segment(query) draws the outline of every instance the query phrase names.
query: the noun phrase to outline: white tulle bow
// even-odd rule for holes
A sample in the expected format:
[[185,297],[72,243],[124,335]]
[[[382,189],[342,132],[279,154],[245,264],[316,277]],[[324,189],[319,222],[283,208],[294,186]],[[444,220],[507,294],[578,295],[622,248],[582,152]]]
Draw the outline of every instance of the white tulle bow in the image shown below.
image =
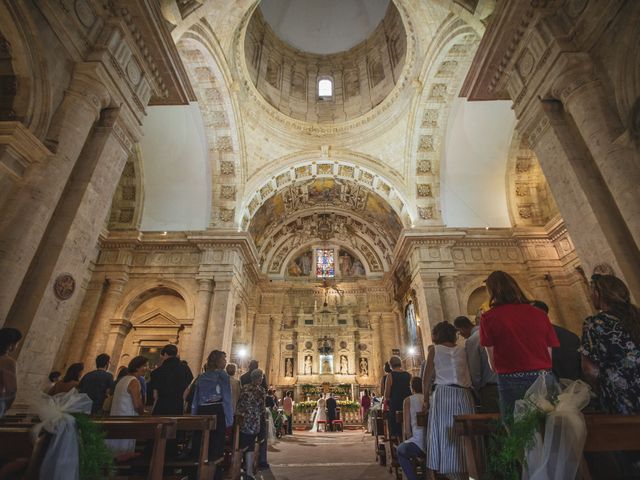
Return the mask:
[[91,414],[92,401],[87,395],[78,393],[75,388],[68,392],[51,396],[43,394],[32,401],[32,405],[42,422],[34,427],[33,432],[37,437],[43,429],[53,435],[46,452],[40,471],[40,480],[79,480],[79,454],[78,441],[74,418],[71,413]]
[[522,480],[572,480],[576,478],[581,459],[586,438],[586,427],[582,410],[588,405],[590,397],[590,386],[579,380],[568,383],[563,387],[550,376],[540,376],[528,390],[524,400],[517,400],[514,415],[516,421],[532,408],[539,408],[547,413],[544,429],[544,439],[541,433],[536,433],[534,446],[526,453],[526,466],[523,472]]

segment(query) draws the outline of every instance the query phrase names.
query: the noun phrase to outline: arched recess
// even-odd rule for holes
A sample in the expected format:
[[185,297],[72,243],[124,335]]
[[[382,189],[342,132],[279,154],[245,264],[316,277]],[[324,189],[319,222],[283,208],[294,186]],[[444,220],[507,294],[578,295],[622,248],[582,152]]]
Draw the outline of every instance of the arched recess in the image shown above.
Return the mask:
[[[355,248],[353,244],[341,239],[333,239],[329,241],[323,241],[319,239],[309,241],[293,249],[284,246],[274,254],[272,262],[266,272],[273,277],[282,277],[292,280],[317,280],[315,250],[332,248],[334,252],[335,274],[334,278],[338,280],[355,280],[359,277],[363,278],[381,274],[383,270],[382,262],[376,257],[373,263],[363,255],[362,251]],[[309,254],[308,260],[310,265],[309,271],[305,273],[305,268],[294,271],[293,268],[301,268],[300,258]],[[341,255],[351,257],[348,272],[341,260]],[[354,262],[358,270],[356,274],[352,269]],[[278,271],[274,271],[278,264]],[[283,255],[282,260],[279,255]]]
[[557,205],[535,154],[529,147],[527,142],[519,134],[516,129],[513,137],[507,162],[506,178],[507,200],[511,222],[513,226],[542,226],[559,214]]
[[380,275],[390,267],[392,250],[386,236],[355,215],[345,211],[326,213],[318,210],[304,213],[281,225],[268,237],[260,250],[259,257],[262,271],[270,275],[284,277],[287,267],[301,247],[309,247],[334,244],[355,252],[362,262],[368,275],[375,274]]
[[[246,188],[247,194],[242,202],[242,219],[241,223],[242,229],[251,231],[250,225],[255,215],[267,201],[281,197],[288,214],[301,208],[307,208],[316,201],[309,197],[310,189],[313,190],[318,182],[333,183],[339,190],[336,200],[348,204],[348,208],[357,208],[355,197],[361,194],[378,196],[396,214],[402,227],[410,227],[413,223],[410,209],[401,192],[390,180],[369,166],[363,166],[354,158],[345,161],[332,158],[318,159],[316,151],[315,158],[304,162],[297,162],[271,172],[268,177],[265,171],[260,178],[268,178],[260,183],[255,182]],[[300,153],[295,158],[300,159]],[[307,152],[302,157],[307,157]],[[334,187],[323,187],[330,189]]]
[[126,365],[130,359],[137,355],[146,355],[152,364],[158,360],[160,349],[168,343],[175,344],[180,348],[188,344],[188,332],[193,321],[193,304],[187,301],[188,297],[183,295],[184,291],[165,284],[161,285],[143,285],[128,293],[118,309],[111,323],[111,329],[106,349],[112,356],[114,364]]
[[486,288],[484,285],[480,285],[473,290],[470,294],[466,302],[466,315],[469,316],[472,321],[476,316],[482,305],[489,300],[489,296]]
[[43,56],[41,43],[37,34],[38,30],[32,21],[27,2],[0,2],[0,121],[15,120],[22,122],[38,138],[44,138],[52,111],[51,94],[46,67],[46,62]]
[[243,194],[242,189],[245,179],[243,136],[241,125],[239,125],[238,106],[231,89],[232,80],[229,72],[225,70],[226,63],[213,34],[203,20],[193,26],[182,36],[177,45],[190,77],[202,114],[209,147],[209,156],[212,186],[210,227],[232,228],[236,226],[236,202]]
[[130,156],[126,163],[120,180],[112,201],[111,211],[109,217],[109,230],[139,230],[143,211],[144,201],[144,191],[143,164],[139,145],[136,145],[134,151]]
[[406,155],[405,178],[415,178],[415,186],[410,184],[409,198],[415,200],[416,216],[416,225],[442,225],[441,182],[442,162],[447,123],[452,102],[458,94],[479,43],[480,38],[474,28],[456,15],[451,14],[441,26],[429,49],[419,77],[422,90],[421,95],[416,96],[412,109]]

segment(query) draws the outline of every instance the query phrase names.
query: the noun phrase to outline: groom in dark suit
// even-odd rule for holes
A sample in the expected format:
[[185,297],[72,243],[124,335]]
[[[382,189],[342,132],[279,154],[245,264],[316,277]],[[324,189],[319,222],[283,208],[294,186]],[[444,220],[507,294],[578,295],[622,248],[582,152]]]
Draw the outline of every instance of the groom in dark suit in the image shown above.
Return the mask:
[[329,394],[329,398],[326,401],[327,416],[327,420],[330,431],[333,431],[333,421],[336,420],[336,413],[337,403],[335,399],[333,398],[333,394]]

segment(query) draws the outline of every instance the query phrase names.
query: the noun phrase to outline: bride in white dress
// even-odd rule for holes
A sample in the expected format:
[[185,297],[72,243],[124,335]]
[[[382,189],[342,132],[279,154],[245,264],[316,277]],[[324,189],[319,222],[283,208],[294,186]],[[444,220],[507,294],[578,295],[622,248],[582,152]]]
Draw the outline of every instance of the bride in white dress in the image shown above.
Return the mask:
[[318,425],[318,421],[324,422],[323,431],[326,431],[326,423],[327,419],[326,414],[326,402],[323,394],[322,393],[317,402],[317,407],[313,414],[313,423],[312,427],[310,431],[313,432],[319,432]]

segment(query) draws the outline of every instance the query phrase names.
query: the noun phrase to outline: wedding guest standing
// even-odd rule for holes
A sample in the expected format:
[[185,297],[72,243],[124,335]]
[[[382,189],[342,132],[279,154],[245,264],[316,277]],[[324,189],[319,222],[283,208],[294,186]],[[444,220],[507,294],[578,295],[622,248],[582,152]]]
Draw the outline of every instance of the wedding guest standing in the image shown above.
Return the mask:
[[388,408],[389,414],[387,418],[389,429],[389,434],[393,437],[399,438],[402,434],[402,425],[396,421],[396,412],[403,409],[404,400],[411,395],[410,384],[411,374],[403,370],[400,357],[396,356],[392,356],[389,361],[391,372],[387,374],[385,384],[385,402],[388,402]]
[[293,416],[293,411],[294,403],[292,397],[292,391],[287,391],[282,403],[283,405],[283,411],[287,418],[287,434],[292,436]]
[[235,411],[239,397],[241,389],[241,383],[239,379],[235,377],[237,370],[237,365],[234,363],[228,363],[225,368],[226,371],[229,376],[231,392],[232,400],[232,407]]
[[0,328],[0,419],[12,405],[17,393],[16,361],[9,354],[14,351],[22,337],[21,332],[14,328]]
[[[215,415],[217,420],[216,427],[210,438],[209,445],[209,459],[215,459],[222,457],[224,452],[225,430],[233,425],[233,412],[231,391],[229,377],[225,370],[226,362],[226,353],[218,350],[212,350],[207,359],[207,371],[199,375],[195,381],[191,413],[198,415]],[[193,443],[193,453],[198,452],[201,440],[200,433],[195,433]],[[218,471],[222,469],[216,469],[216,478],[218,478]]]
[[[110,412],[110,416],[135,416],[144,414],[144,405],[142,397],[141,386],[138,378],[144,374],[147,368],[148,360],[145,356],[137,356],[130,361],[125,375],[119,380],[115,388],[111,404]],[[117,440],[105,440],[108,446],[114,453],[122,458],[122,455],[134,452],[135,448],[135,440],[131,439],[121,439]]]
[[411,387],[412,395],[406,398],[404,402],[403,409],[404,435],[405,439],[397,448],[398,461],[403,470],[407,480],[418,480],[411,460],[414,458],[425,458],[425,446],[424,427],[418,426],[417,417],[418,413],[423,412],[424,398],[422,391],[422,379],[414,376],[411,380]]
[[474,402],[471,390],[471,382],[464,347],[456,345],[456,330],[454,326],[445,321],[438,324],[433,328],[432,335],[433,345],[429,346],[423,383],[423,392],[430,392],[432,384],[436,384],[432,396],[424,394],[424,407],[428,414],[427,467],[450,479],[467,479],[466,464],[462,438],[452,434],[454,425],[454,415],[474,414]]
[[153,415],[182,415],[184,406],[183,399],[184,392],[189,385],[191,381],[190,373],[185,368],[178,357],[178,350],[175,345],[167,344],[161,351],[160,355],[163,363],[150,374],[150,389],[153,393],[155,403],[153,409]]
[[61,372],[57,371],[52,371],[48,376],[48,381],[44,389],[43,390],[44,393],[48,393],[62,377]]
[[464,345],[472,384],[480,409],[481,413],[493,413],[499,411],[499,398],[497,384],[497,374],[490,368],[487,352],[480,344],[480,327],[475,325],[465,316],[459,316],[454,321],[454,325],[461,336],[467,340]]
[[369,392],[366,388],[360,402],[360,407],[361,419],[366,431],[368,431],[368,413],[372,403],[371,398]]
[[551,374],[551,348],[560,346],[555,332],[546,314],[542,311],[532,306],[513,277],[503,271],[495,271],[490,274],[486,281],[486,285],[489,295],[491,308],[482,315],[480,327],[480,344],[486,347],[490,363],[498,375],[498,386],[501,416],[505,419],[512,415],[516,400],[523,398],[526,392],[539,376]]
[[265,402],[265,392],[261,385],[264,377],[263,373],[260,369],[256,368],[250,372],[250,383],[244,385],[241,392],[238,404],[238,413],[242,415],[244,419],[243,423],[240,429],[240,436],[239,443],[241,449],[247,448],[244,457],[246,479],[253,480],[253,459],[256,439],[262,427],[261,426],[266,411]]
[[49,391],[49,395],[53,396],[54,395],[67,392],[79,385],[81,376],[84,369],[84,363],[74,363],[69,366],[62,380],[55,384],[55,386]]
[[592,301],[596,309],[600,310],[598,314],[587,318],[584,323],[581,349],[584,377],[595,387],[601,408],[608,413],[628,415],[640,414],[640,311],[637,306],[631,303],[629,290],[622,280],[612,275],[592,275],[591,280]]
[[101,411],[104,401],[109,394],[113,392],[115,384],[113,376],[108,370],[110,362],[110,356],[104,353],[97,356],[95,360],[96,370],[90,372],[83,376],[79,384],[78,389],[80,393],[85,393],[92,399],[92,408],[91,413],[95,414]]
[[[558,379],[562,378],[572,380],[580,379],[582,374],[581,367],[581,356],[579,352],[580,344],[580,338],[572,332],[564,328],[557,325],[552,325],[558,339],[560,346],[552,349],[552,370],[554,374]],[[544,302],[537,300],[532,301],[533,306],[542,310],[548,315],[549,311],[548,305]]]

